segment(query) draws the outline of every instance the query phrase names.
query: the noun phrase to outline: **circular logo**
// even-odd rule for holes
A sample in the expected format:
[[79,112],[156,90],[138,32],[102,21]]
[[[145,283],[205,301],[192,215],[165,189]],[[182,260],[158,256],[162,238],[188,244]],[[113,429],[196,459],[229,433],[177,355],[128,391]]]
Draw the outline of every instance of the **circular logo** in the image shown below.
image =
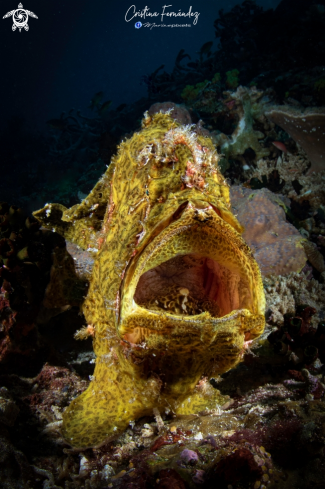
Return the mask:
[[28,16],[27,12],[23,9],[16,9],[13,15],[13,21],[15,25],[19,28],[21,28],[25,26],[27,24],[28,20]]
[[135,24],[135,28],[140,29],[142,27],[142,23],[140,22],[136,22]]

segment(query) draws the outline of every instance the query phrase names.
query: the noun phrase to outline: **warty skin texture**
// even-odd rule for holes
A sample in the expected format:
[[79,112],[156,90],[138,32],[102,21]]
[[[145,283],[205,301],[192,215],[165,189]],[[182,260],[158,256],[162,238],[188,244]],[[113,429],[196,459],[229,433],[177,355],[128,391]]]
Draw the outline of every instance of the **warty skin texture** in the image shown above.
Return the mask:
[[96,359],[94,377],[87,390],[70,404],[63,416],[63,435],[70,444],[79,448],[98,446],[123,431],[132,420],[152,414],[153,408],[187,414],[215,408],[222,400],[220,393],[209,384],[208,379],[235,366],[242,357],[245,343],[263,332],[265,300],[260,272],[250,250],[241,237],[242,228],[230,209],[229,188],[218,168],[218,156],[210,139],[195,134],[190,126],[180,126],[167,114],[160,113],[143,119],[142,130],[121,144],[107,171],[90,194],[81,204],[68,209],[56,204],[50,204],[34,214],[44,226],[53,227],[67,238],[85,249],[94,250],[95,261],[88,293],[82,307],[84,314],[94,336],[93,343]]

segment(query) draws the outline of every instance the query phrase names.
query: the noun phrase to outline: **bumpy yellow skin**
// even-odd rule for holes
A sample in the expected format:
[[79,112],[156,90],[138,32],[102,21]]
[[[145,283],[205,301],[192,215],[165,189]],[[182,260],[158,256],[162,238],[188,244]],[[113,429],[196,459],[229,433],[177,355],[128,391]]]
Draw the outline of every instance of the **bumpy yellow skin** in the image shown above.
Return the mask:
[[[264,328],[264,314],[265,302],[260,272],[249,248],[241,238],[242,228],[230,210],[229,188],[218,168],[218,156],[210,139],[193,133],[192,128],[179,126],[167,113],[144,118],[142,130],[121,144],[106,173],[90,194],[81,204],[68,209],[56,204],[51,204],[35,214],[43,225],[54,228],[68,239],[95,253],[96,257],[88,294],[83,305],[83,312],[94,333],[94,350],[96,354],[96,365],[93,379],[85,392],[72,402],[63,415],[63,435],[71,445],[80,448],[100,445],[125,429],[130,422],[144,415],[151,415],[154,408],[187,414],[215,408],[221,395],[205,380],[228,370],[240,361],[244,348],[244,342],[260,335]],[[209,311],[197,315],[175,314],[169,312],[149,310],[136,304],[133,298],[140,276],[174,257],[197,253],[220,264],[222,271],[222,297],[226,304],[239,304],[220,317],[212,317]]]

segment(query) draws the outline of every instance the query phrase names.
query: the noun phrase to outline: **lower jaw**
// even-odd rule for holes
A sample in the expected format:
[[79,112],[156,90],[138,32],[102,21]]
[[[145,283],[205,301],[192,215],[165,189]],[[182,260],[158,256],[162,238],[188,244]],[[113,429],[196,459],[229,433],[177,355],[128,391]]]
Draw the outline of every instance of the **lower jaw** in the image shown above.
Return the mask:
[[219,332],[225,328],[231,331],[236,325],[236,333],[244,335],[251,333],[251,339],[253,339],[261,333],[260,329],[264,326],[264,315],[251,313],[248,309],[241,309],[235,310],[219,318],[212,317],[210,313],[206,311],[196,315],[187,316],[185,315],[178,315],[162,312],[149,311],[137,305],[134,311],[129,315],[120,323],[118,331],[121,339],[129,342],[140,347],[144,343],[148,344],[152,342],[152,337],[159,336],[164,337],[166,342],[171,342],[173,337],[181,336],[183,343],[187,337],[194,338],[200,338],[201,342],[213,343],[216,336]]
[[146,376],[150,372],[159,374],[164,371],[164,379],[172,384],[175,379],[192,377],[194,384],[201,375],[210,376],[220,374],[232,368],[240,361],[245,339],[251,339],[260,335],[264,327],[264,315],[252,315],[247,309],[233,311],[222,318],[213,318],[207,311],[196,316],[179,316],[149,312],[139,307],[135,313],[126,318],[120,326],[119,331],[122,342],[122,347],[129,361],[133,362],[140,374]]

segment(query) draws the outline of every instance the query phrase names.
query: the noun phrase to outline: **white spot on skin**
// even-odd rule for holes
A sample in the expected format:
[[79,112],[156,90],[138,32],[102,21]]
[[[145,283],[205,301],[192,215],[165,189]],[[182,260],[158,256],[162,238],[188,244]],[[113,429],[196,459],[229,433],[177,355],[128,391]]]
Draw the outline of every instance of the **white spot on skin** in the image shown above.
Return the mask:
[[203,436],[201,432],[198,432],[194,437],[195,440],[202,440],[203,438]]

